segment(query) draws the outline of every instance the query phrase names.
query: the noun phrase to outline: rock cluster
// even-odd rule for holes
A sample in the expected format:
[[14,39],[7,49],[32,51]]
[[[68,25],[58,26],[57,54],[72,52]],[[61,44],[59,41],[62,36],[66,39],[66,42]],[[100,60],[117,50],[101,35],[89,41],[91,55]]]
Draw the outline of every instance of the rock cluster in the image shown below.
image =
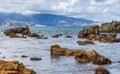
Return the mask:
[[82,41],[80,40],[76,42],[80,45],[82,45],[93,44],[94,44],[94,42],[90,40],[88,40]]
[[100,34],[100,30],[99,29],[100,27],[96,25],[97,26],[92,26],[89,28],[87,28],[79,32],[78,37],[81,38],[86,38],[90,40],[97,40],[101,42],[110,43],[116,42],[120,42],[120,39],[118,38],[116,38],[116,33],[106,34]]
[[80,50],[72,50],[65,48],[61,48],[60,45],[56,44],[52,45],[51,46],[51,55],[60,56],[74,56],[77,61],[81,63],[84,63],[93,62],[93,64],[97,64],[101,65],[106,64],[110,64],[111,62],[111,60],[107,58],[102,55],[101,55],[94,50],[90,51]]
[[[27,36],[31,37],[42,38],[44,38],[35,33],[33,33],[30,31],[28,26],[24,26],[26,27],[17,27],[5,30],[4,33],[5,35],[10,37],[11,38],[26,38]],[[21,34],[21,36],[19,35],[17,34]]]
[[95,74],[110,74],[110,72],[102,66],[100,66],[94,70],[95,72]]
[[8,61],[0,60],[0,74],[36,74],[36,72],[31,69],[24,68],[26,67],[21,63],[20,63],[17,61]]

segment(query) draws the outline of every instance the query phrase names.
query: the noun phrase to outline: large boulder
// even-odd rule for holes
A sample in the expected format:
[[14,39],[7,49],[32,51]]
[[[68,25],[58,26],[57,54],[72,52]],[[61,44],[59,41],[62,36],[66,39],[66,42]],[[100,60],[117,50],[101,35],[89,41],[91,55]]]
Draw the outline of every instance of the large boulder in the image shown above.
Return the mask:
[[78,37],[79,38],[86,38],[91,34],[95,35],[99,35],[99,26],[97,25],[93,26],[92,26],[83,30],[79,32]]
[[17,61],[8,61],[0,60],[0,74],[36,74],[36,72],[31,69],[25,68],[26,67],[22,64],[24,63],[20,63]]

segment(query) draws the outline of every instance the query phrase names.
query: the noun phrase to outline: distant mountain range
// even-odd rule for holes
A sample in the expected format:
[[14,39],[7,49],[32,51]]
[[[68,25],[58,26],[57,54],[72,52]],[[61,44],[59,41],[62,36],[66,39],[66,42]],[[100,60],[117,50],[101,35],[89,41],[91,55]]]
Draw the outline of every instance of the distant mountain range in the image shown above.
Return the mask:
[[12,25],[16,26],[17,24],[17,26],[22,25],[28,25],[28,24],[32,26],[35,25],[40,26],[38,25],[42,26],[40,25],[53,26],[77,26],[92,25],[90,24],[94,23],[94,21],[85,19],[83,18],[76,18],[59,15],[49,14],[39,14],[25,15],[14,13],[0,13],[0,21],[1,25],[7,25],[14,26]]

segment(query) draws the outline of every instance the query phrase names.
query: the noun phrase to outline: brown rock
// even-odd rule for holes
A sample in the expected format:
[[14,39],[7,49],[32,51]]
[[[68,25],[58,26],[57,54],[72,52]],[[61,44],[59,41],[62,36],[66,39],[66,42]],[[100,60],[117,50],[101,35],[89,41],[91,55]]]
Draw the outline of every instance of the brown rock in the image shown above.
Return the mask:
[[100,66],[94,70],[95,74],[110,74],[110,72],[102,66]]
[[91,34],[95,35],[99,35],[99,26],[97,25],[93,26],[89,27],[91,28],[87,28],[79,32],[78,37],[79,38],[86,38]]
[[90,40],[88,40],[82,41],[80,40],[76,42],[80,45],[82,45],[93,44],[94,44],[94,42]]
[[[24,68],[26,67],[21,63],[20,63],[17,61],[8,61],[0,60],[0,74],[36,74],[36,72],[35,72],[31,69]],[[26,72],[26,70],[27,70],[27,71]]]
[[[4,33],[6,36],[9,36],[10,38],[26,38],[26,36],[29,36],[29,37],[41,37],[38,34],[35,33],[31,33],[28,27],[28,26],[25,26],[25,27],[15,27],[15,28],[8,29],[4,31]],[[21,34],[21,36],[18,36],[17,34]],[[25,35],[27,35],[25,36]]]
[[111,60],[107,58],[102,55],[98,54],[95,50],[90,51],[80,50],[73,50],[65,48],[61,48],[60,45],[56,44],[52,44],[54,45],[51,45],[51,55],[54,56],[52,55],[57,56],[74,56],[77,61],[81,63],[85,63],[92,62],[93,64],[97,64],[101,65],[106,64],[110,64],[111,62]]

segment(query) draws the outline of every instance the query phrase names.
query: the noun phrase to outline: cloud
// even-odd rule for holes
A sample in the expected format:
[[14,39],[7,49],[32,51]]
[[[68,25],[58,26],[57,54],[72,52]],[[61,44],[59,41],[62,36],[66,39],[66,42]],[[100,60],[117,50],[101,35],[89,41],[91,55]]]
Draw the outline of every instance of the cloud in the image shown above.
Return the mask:
[[0,12],[5,13],[3,12],[8,13],[12,13],[12,12],[24,14],[29,14],[44,13],[57,14],[69,16],[77,17],[81,18],[79,17],[95,20],[102,21],[106,21],[117,20],[115,19],[120,20],[119,15],[120,17],[120,4],[119,6],[120,0],[51,0],[53,1],[47,0],[1,0],[0,5]]

